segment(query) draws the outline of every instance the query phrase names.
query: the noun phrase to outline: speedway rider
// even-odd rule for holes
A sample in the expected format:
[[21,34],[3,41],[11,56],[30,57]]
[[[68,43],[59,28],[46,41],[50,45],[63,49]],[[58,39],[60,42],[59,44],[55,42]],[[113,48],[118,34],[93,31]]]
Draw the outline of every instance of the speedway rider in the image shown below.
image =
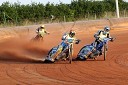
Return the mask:
[[[62,37],[62,42],[58,47],[58,49],[60,53],[66,50],[67,46],[71,43],[73,44],[74,43],[78,44],[80,40],[76,39],[75,36],[75,31],[71,30],[70,31],[69,33],[65,33]],[[61,56],[59,56],[55,59],[57,60],[60,59]],[[72,48],[72,50],[73,50],[73,49]],[[73,52],[72,51],[72,53],[73,53]],[[63,57],[63,59],[64,59],[64,58]],[[66,58],[65,57],[65,59],[66,59]]]
[[[110,32],[110,29],[107,25],[106,27],[105,25],[104,30],[99,30],[94,36],[96,40],[95,41],[95,46],[98,51],[99,51],[99,55],[102,55],[102,50],[103,44],[99,49],[98,44],[100,44],[102,41],[103,43],[104,38],[111,38],[110,35],[109,30]],[[107,51],[107,48],[106,49]]]
[[49,32],[47,32],[44,25],[42,25],[36,29],[36,31],[37,35],[43,38],[45,34],[49,34]]

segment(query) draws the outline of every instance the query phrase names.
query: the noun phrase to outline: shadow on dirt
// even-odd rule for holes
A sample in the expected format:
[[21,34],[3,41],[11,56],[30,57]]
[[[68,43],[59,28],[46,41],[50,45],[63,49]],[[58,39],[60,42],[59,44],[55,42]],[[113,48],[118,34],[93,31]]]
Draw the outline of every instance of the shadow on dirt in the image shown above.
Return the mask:
[[94,61],[106,61],[103,59],[96,59],[98,60],[93,59],[81,60],[75,58],[71,61],[79,61],[83,62]]

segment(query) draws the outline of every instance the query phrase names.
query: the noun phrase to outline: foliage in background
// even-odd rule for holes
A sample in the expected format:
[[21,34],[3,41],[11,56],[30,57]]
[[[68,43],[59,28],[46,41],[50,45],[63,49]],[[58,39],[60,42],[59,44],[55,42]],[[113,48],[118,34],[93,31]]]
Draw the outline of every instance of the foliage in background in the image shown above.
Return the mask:
[[[107,18],[116,17],[116,12],[115,14],[116,8],[115,0],[105,0],[101,1],[89,0],[73,0],[70,4],[58,3],[60,4],[49,3],[49,2],[45,5],[41,3],[37,3],[33,2],[31,4],[23,5],[18,2],[13,4],[11,4],[8,2],[4,2],[0,7],[0,24],[7,25],[23,25],[33,23],[40,23],[45,22],[43,23],[54,22],[52,21],[57,22],[65,21],[65,22],[77,20],[88,19],[94,19]],[[127,17],[128,13],[127,14],[128,8],[128,3],[122,0],[119,0],[119,10],[121,11],[120,14],[124,15],[121,17]],[[53,19],[51,19],[51,15],[53,15],[56,17]]]

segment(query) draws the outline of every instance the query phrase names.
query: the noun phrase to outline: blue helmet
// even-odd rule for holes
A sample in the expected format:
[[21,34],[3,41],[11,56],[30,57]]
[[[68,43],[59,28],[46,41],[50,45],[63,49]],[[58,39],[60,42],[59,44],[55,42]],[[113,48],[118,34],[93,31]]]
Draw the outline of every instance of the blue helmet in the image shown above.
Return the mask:
[[104,29],[104,31],[109,32],[110,30],[111,29],[107,26],[105,26]]

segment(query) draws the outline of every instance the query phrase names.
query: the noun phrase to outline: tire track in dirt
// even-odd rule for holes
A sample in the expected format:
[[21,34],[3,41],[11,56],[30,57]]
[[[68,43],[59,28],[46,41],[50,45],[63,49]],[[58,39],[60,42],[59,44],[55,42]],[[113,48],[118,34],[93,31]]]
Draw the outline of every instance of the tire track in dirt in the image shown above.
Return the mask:
[[[53,79],[55,78],[51,78],[47,76],[43,75],[39,73],[38,72],[37,68],[38,66],[37,65],[33,66],[35,67],[35,71],[34,74],[31,72],[31,73],[27,70],[24,70],[28,73],[33,75],[40,77],[38,78],[42,80],[42,83],[46,84],[47,83],[61,83],[59,84],[64,83],[66,83],[64,81]],[[36,67],[36,66],[37,66],[37,67]]]
[[[8,69],[6,71],[7,76],[10,77],[10,79],[11,79],[18,82],[18,84],[20,83],[20,84],[31,85],[30,83],[27,83],[28,82],[22,81],[23,79],[21,79],[21,76],[20,77],[18,73],[16,73],[16,70],[13,71],[13,69]],[[23,69],[20,70],[19,72],[21,72],[21,74]],[[11,67],[11,66],[8,66]],[[19,78],[16,77],[19,77]],[[23,75],[22,75],[23,76]],[[23,77],[22,78],[23,78]],[[20,79],[19,79],[20,78]]]
[[[116,58],[115,63],[119,64],[121,67],[126,67],[124,68],[128,69],[128,53],[120,55]],[[120,56],[121,56],[121,57],[120,58]]]
[[[86,76],[87,79],[91,79],[94,80],[89,82],[90,85],[92,81],[92,83],[96,83],[101,84],[99,83],[104,84],[110,84],[108,85],[113,84],[116,82],[118,81],[113,82],[115,81],[110,82],[112,81],[109,81],[116,77],[121,76],[122,76],[120,73],[120,75],[117,73],[113,73],[113,69],[110,69],[112,68],[108,65],[106,65],[110,63],[105,64],[107,63],[104,64],[103,62],[101,63],[100,63],[99,62],[99,61],[94,61],[95,63],[94,64],[90,64],[89,62],[89,65],[88,62],[88,61],[84,63],[87,63],[88,65],[84,64],[84,65],[88,66],[86,67],[81,64],[78,65],[81,72],[82,77],[83,76]],[[96,62],[97,63],[97,62],[99,63],[97,66]],[[101,65],[99,65],[99,64],[103,64]]]
[[[39,74],[44,75],[57,80],[62,81],[64,82],[62,83],[60,84],[72,85],[70,84],[78,85],[78,83],[72,79],[70,78],[66,75],[65,76],[65,72],[64,74],[61,69],[65,67],[64,63],[63,65],[61,65],[55,64],[57,65],[57,69],[55,66],[55,68],[49,67],[46,69],[50,69],[43,72],[45,73],[41,73]],[[39,72],[39,71],[38,70],[38,72]],[[48,76],[48,74],[49,74],[49,75]],[[53,84],[54,84],[54,83],[53,82]]]
[[[22,68],[18,68],[18,70],[14,69],[12,69],[13,67],[13,65],[9,65],[9,67],[6,71],[6,73],[10,79],[14,80],[12,81],[17,81],[19,83],[28,85],[37,84],[46,84],[51,82],[52,85],[52,83],[56,84],[60,84],[58,83],[62,84],[67,83],[65,81],[54,79],[56,78],[51,78],[47,76],[43,75],[39,73],[38,72],[37,68],[39,67],[36,65],[31,65],[31,66],[26,64],[26,66],[25,64]],[[33,83],[30,82],[31,80],[32,82]],[[20,78],[17,78],[18,77]]]
[[18,82],[14,79],[13,79],[8,75],[8,71],[11,69],[9,69],[10,65],[8,64],[2,65],[3,67],[2,69],[1,67],[1,71],[2,73],[0,79],[1,82],[0,83],[2,85],[3,82],[5,85],[10,84],[10,85],[19,84],[19,82]]
[[[79,67],[80,74],[82,77],[86,77],[85,79],[84,78],[80,78],[85,80],[82,80],[82,82],[84,82],[85,85],[86,83],[91,84],[92,83],[93,84],[93,83],[99,83],[99,84],[113,84],[114,83],[108,82],[108,81],[103,81],[103,80],[100,80],[100,78],[104,77],[102,76],[104,73],[101,74],[102,71],[99,71],[99,69],[97,70],[96,67],[93,65],[92,67],[90,64],[88,64],[88,61],[83,62],[83,63],[87,63],[82,65],[82,63],[79,64],[77,64]],[[97,62],[97,61],[94,61],[94,62]],[[92,63],[93,61],[91,61]],[[90,62],[90,61],[89,62]],[[98,61],[99,62],[99,61]],[[96,65],[97,65],[97,64]],[[83,66],[84,65],[84,66]],[[100,67],[99,68],[100,68]]]
[[[80,82],[79,84],[89,84],[90,83],[91,84],[92,81],[94,83],[95,82],[96,83],[97,81],[96,80],[91,80],[92,78],[91,78],[92,76],[86,73],[83,73],[83,72],[85,69],[81,69],[81,67],[79,67],[79,70],[77,70],[75,68],[70,69],[71,67],[66,67],[68,72],[67,73],[72,73],[72,74],[66,74],[71,76],[68,77],[72,78]],[[88,77],[89,78],[90,77],[90,79],[87,79],[83,77]],[[77,67],[77,66],[76,66]],[[73,69],[74,69],[74,70]],[[82,71],[81,71],[82,70]]]

